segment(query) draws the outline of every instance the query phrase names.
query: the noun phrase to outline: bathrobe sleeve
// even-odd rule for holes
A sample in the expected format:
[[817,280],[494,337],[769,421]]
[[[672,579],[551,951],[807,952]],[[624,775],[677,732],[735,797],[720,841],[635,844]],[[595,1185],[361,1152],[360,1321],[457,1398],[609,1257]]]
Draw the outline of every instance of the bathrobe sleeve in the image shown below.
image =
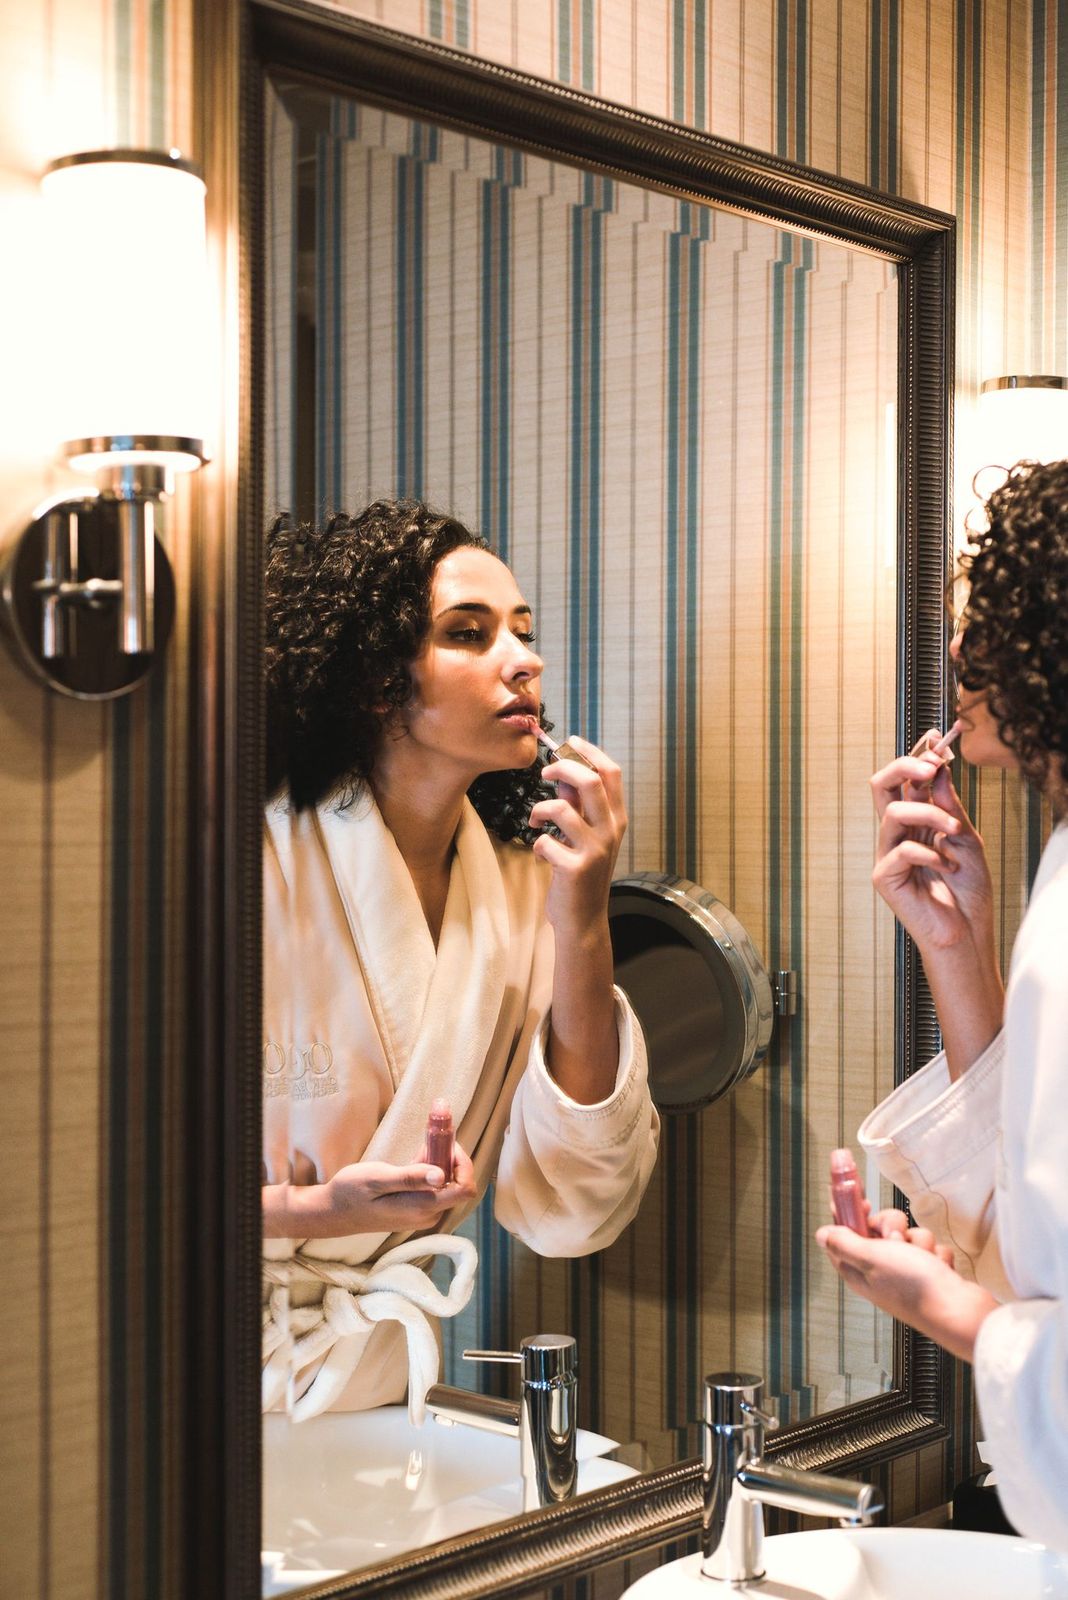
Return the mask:
[[974,1353],[975,1382],[983,1430],[1004,1511],[1020,1533],[1068,1553],[1068,1121],[1065,1110],[1068,1087],[1068,826],[1061,824],[1050,838],[1014,949],[1007,993],[1004,1031],[957,1082],[950,1084],[942,1056],[898,1089],[865,1121],[861,1138],[884,1172],[909,1194],[915,1216],[954,1248],[956,1265],[1004,1301],[982,1322]]
[[612,1244],[635,1215],[655,1164],[660,1122],[649,1095],[645,1046],[641,1028],[624,993],[614,990],[620,1059],[613,1093],[602,1102],[583,1106],[566,1095],[550,1076],[545,1057],[549,1018],[545,1016],[534,1037],[527,1066],[516,1090],[496,1175],[495,1214],[501,1225],[542,1256],[580,1257]]
[[[997,1193],[998,1233],[1014,1300],[989,1314],[979,1331],[974,1358],[978,1403],[999,1493],[1007,1515],[1019,1532],[1068,1553],[1068,1068],[1068,869],[1068,865],[1034,898],[1017,940],[1006,1006],[1006,1091],[1002,1104],[1003,1141]],[[1046,848],[1064,855],[1068,837],[1062,826]]]
[[1000,1111],[1005,1049],[1003,1032],[998,1034],[980,1058],[956,1082],[950,1079],[944,1051],[896,1089],[865,1120],[858,1132],[859,1143],[876,1161],[883,1176],[905,1193],[916,1224],[930,1229],[939,1242],[952,1247],[956,1269],[1003,1300],[1013,1296],[1002,1263],[994,1225],[996,1169],[1000,1140]]

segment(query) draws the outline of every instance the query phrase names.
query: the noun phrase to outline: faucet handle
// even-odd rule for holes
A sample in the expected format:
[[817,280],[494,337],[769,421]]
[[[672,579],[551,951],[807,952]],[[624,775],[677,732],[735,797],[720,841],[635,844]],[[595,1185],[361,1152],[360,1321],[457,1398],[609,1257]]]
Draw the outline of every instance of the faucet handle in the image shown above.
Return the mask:
[[744,1428],[756,1425],[771,1429],[778,1427],[778,1420],[767,1415],[760,1408],[764,1384],[763,1378],[755,1374],[731,1371],[724,1371],[707,1375],[704,1381],[704,1423],[715,1428]]
[[742,1413],[754,1423],[759,1425],[767,1431],[776,1431],[780,1425],[780,1420],[777,1416],[768,1413],[745,1401],[742,1401],[739,1408]]
[[540,1334],[521,1339],[519,1352],[479,1350],[466,1350],[462,1352],[464,1360],[493,1362],[523,1365],[524,1382],[551,1387],[559,1383],[573,1380],[577,1372],[577,1343],[573,1337],[559,1334]]

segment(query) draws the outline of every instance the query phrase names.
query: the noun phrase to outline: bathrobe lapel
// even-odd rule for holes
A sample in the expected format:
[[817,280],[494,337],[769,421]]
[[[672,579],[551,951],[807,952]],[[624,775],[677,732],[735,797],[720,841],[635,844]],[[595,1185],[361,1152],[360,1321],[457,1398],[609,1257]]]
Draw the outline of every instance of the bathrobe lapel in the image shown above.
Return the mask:
[[396,1093],[362,1158],[407,1164],[421,1147],[429,1107],[435,1098],[448,1098],[458,1127],[477,1088],[498,1020],[505,991],[509,930],[505,892],[493,846],[470,802],[466,800],[458,829],[443,924],[436,953],[412,880],[395,842],[372,801],[366,797],[355,813],[320,810],[316,818],[357,950]]

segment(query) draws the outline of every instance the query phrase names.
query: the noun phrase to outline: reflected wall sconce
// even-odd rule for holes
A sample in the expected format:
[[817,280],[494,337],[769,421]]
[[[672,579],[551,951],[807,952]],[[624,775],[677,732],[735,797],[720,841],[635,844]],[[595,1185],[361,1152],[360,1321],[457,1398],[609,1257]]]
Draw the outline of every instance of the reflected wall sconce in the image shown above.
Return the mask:
[[109,698],[137,686],[166,642],[173,616],[173,582],[165,551],[156,534],[158,507],[173,490],[174,475],[198,469],[206,459],[205,422],[213,388],[208,368],[209,313],[204,184],[198,169],[174,152],[115,149],[66,156],[52,163],[43,177],[44,267],[49,277],[48,314],[55,351],[51,421],[60,459],[96,481],[81,495],[64,494],[42,504],[7,555],[0,580],[3,621],[23,664],[58,690],[82,698]]
[[1050,462],[1068,457],[1068,378],[1051,375],[1010,375],[990,378],[982,383],[979,401],[977,461],[981,462],[972,484],[978,497],[983,499],[1003,482],[1012,466],[1021,461]]

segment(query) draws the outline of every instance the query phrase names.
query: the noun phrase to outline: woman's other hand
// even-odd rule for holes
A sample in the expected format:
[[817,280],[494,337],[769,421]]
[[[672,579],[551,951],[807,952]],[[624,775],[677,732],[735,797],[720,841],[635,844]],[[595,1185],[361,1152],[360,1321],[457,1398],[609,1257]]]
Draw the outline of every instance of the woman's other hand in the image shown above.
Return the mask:
[[546,906],[546,915],[558,934],[584,935],[606,919],[609,890],[627,822],[621,769],[609,756],[588,741],[575,737],[568,741],[591,765],[565,758],[547,765],[542,776],[557,789],[555,797],[535,803],[529,818],[534,828],[554,824],[562,838],[541,834],[533,845],[534,853],[553,868]]
[[876,889],[923,951],[945,949],[968,940],[978,947],[993,940],[993,890],[983,842],[957,796],[948,766],[929,755],[899,757],[875,774],[869,782],[880,823],[873,880]]
[[848,1228],[830,1225],[817,1230],[816,1239],[849,1289],[932,1339],[958,1357],[972,1361],[975,1341],[984,1319],[999,1303],[983,1288],[960,1277],[925,1230],[900,1231],[895,1225],[882,1237],[864,1238]]
[[274,1203],[269,1203],[265,1189],[264,1228],[266,1237],[320,1238],[341,1237],[363,1233],[411,1232],[434,1229],[453,1206],[476,1199],[477,1191],[471,1160],[458,1144],[454,1148],[453,1172],[447,1183],[440,1169],[421,1161],[404,1167],[381,1162],[358,1162],[342,1168],[324,1184],[289,1185]]

